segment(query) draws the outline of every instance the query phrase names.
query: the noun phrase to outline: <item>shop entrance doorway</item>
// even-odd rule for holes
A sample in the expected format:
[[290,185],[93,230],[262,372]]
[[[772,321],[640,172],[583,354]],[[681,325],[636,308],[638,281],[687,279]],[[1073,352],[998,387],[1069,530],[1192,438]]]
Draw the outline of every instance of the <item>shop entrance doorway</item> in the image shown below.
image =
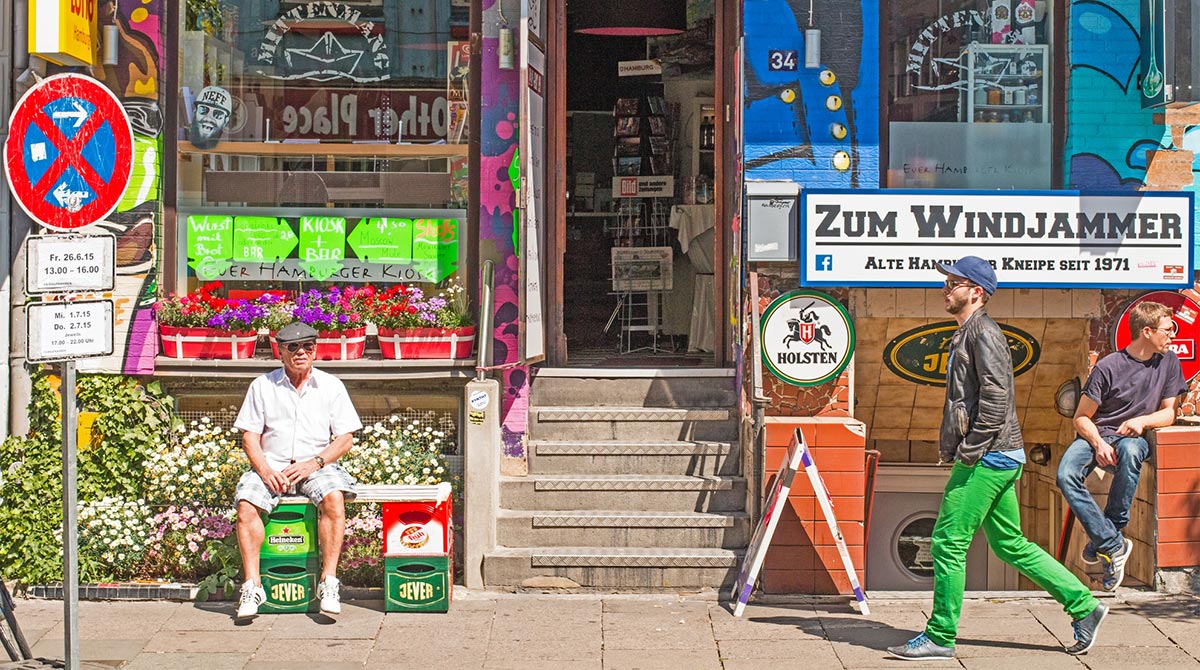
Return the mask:
[[710,367],[721,363],[720,272],[718,249],[727,242],[720,237],[721,124],[717,113],[723,102],[717,41],[721,3],[710,3],[710,9],[686,11],[682,2],[675,35],[637,35],[638,27],[604,28],[625,0],[559,0],[558,45],[561,50],[557,71],[561,104],[553,105],[558,132],[551,128],[550,141],[556,141],[563,178],[555,243],[562,254],[559,310],[562,336],[551,355],[551,362],[571,367]]

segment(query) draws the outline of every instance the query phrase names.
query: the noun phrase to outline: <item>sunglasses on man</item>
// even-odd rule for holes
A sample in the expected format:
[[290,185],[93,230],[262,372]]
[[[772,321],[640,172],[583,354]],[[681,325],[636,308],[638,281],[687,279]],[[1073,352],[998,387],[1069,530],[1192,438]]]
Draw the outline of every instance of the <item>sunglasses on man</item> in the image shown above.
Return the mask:
[[317,342],[309,341],[307,342],[296,342],[287,344],[286,348],[289,353],[296,353],[298,350],[303,349],[307,352],[311,352],[315,350]]

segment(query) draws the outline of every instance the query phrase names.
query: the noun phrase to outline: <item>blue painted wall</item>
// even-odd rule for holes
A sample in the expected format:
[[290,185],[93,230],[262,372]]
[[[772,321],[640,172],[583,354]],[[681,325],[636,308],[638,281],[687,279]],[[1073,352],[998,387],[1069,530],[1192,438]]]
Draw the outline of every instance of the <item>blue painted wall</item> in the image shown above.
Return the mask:
[[[879,186],[879,5],[875,0],[813,0],[813,26],[822,32],[821,68],[804,68],[804,30],[809,27],[809,2],[805,0],[744,0],[745,57],[744,163],[746,179],[789,179],[811,188],[873,188]],[[772,71],[769,67],[771,51],[796,51],[796,70]],[[845,151],[850,160],[846,169],[835,168],[835,154]],[[837,123],[847,130],[840,140],[831,129]]]

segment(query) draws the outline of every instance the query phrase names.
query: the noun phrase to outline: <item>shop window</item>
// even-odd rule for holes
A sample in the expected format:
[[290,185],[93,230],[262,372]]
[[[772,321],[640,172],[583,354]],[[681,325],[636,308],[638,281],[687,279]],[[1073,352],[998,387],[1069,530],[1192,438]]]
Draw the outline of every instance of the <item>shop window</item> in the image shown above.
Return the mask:
[[886,180],[888,187],[923,188],[1042,189],[1051,188],[1052,140],[1051,87],[1054,51],[1051,36],[1051,3],[1047,0],[953,0],[936,4],[892,2],[885,7],[888,27],[884,58],[888,64],[887,99],[888,166]]
[[296,289],[299,283],[433,283],[455,274],[465,257],[468,188],[469,30],[471,6],[467,0],[341,0],[335,2],[260,0],[188,0],[179,17],[178,219],[174,286],[181,291],[215,278],[234,290]]

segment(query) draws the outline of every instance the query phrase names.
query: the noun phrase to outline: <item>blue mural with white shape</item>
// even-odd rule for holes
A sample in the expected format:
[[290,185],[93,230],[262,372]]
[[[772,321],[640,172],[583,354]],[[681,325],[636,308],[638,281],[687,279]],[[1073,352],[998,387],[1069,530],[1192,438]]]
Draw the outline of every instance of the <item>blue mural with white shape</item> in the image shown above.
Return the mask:
[[[811,188],[875,188],[879,181],[879,120],[878,3],[869,1],[803,0],[744,0],[745,55],[744,166],[747,180],[788,179]],[[820,67],[805,68],[805,30],[809,28],[811,6],[811,27],[821,30]]]

